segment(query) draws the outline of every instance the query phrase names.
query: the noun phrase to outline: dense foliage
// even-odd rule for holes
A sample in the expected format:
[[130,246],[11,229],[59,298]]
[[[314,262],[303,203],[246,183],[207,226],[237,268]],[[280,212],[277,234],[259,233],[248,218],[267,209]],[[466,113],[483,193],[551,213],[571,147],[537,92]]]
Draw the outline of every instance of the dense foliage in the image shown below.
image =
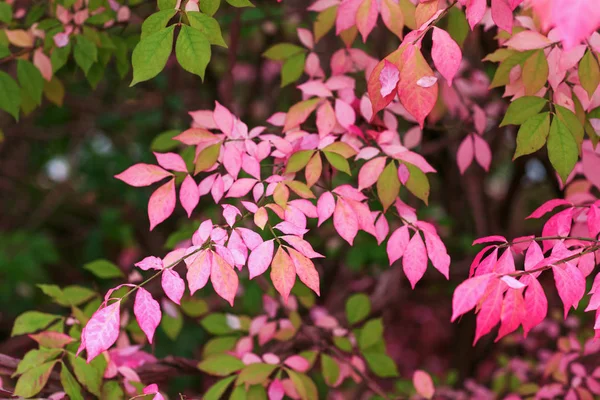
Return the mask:
[[0,106],[3,129],[0,153],[2,204],[0,255],[3,271],[3,318],[13,324],[0,355],[3,393],[12,396],[81,399],[92,398],[315,399],[319,398],[590,399],[600,395],[600,274],[596,268],[600,260],[600,152],[596,150],[600,133],[600,11],[594,0],[379,0],[255,1],[221,0],[59,0],[48,2],[0,1]]

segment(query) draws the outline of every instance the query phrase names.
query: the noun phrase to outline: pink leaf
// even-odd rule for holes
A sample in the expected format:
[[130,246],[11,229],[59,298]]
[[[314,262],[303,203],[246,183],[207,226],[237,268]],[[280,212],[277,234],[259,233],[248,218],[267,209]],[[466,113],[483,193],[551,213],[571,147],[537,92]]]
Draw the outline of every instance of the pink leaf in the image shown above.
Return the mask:
[[452,302],[453,312],[451,321],[455,320],[461,315],[469,311],[475,307],[485,293],[486,288],[490,278],[495,274],[492,273],[485,274],[470,278],[459,285],[454,292]]
[[395,231],[394,231],[390,237],[388,241],[387,248],[387,252],[389,260],[391,265],[396,261],[402,257],[408,245],[409,241],[409,235],[408,226],[404,225]]
[[185,260],[188,267],[187,275],[186,276],[190,292],[193,295],[195,291],[204,287],[208,281],[211,273],[211,269],[213,261],[212,256],[212,252],[204,250],[198,253]]
[[546,202],[541,206],[537,208],[534,212],[527,217],[527,219],[534,218],[540,218],[555,208],[560,206],[567,205],[572,206],[572,203],[566,200],[562,199],[554,199]]
[[416,370],[413,375],[413,384],[417,393],[421,396],[427,399],[433,398],[435,391],[435,389],[433,381],[429,374],[424,371],[420,370]]
[[334,226],[339,235],[351,245],[353,244],[353,241],[358,232],[359,226],[357,217],[351,206],[343,199],[339,198],[336,204],[334,214],[333,213]]
[[488,236],[476,239],[472,244],[474,246],[479,244],[495,242],[502,242],[506,243],[508,241],[502,236],[494,235],[492,236]]
[[200,196],[197,185],[194,180],[190,175],[187,175],[182,184],[180,190],[180,201],[188,216],[189,219],[193,211],[199,202]]
[[426,117],[432,110],[437,100],[438,94],[438,86],[436,82],[430,87],[422,87],[417,83],[421,78],[433,76],[433,72],[421,53],[420,49],[413,45],[409,45],[402,54],[402,59],[404,63],[400,81],[398,85],[398,92],[401,103],[405,108],[417,121],[422,129]]
[[578,303],[582,298],[585,292],[585,279],[580,270],[574,267],[571,263],[567,262],[559,265],[553,265],[552,268],[554,274],[555,284],[559,295],[564,305],[564,318],[566,319],[568,312],[571,307],[577,308]]
[[403,269],[410,282],[413,289],[418,281],[422,278],[426,270],[428,260],[425,246],[419,232],[416,232],[410,240],[404,253],[403,260]]
[[358,9],[356,16],[356,25],[363,39],[363,42],[366,42],[368,36],[376,24],[378,15],[378,0],[363,0],[362,3]]
[[235,118],[228,109],[223,106],[218,102],[215,102],[215,109],[213,115],[213,119],[217,126],[225,135],[230,136],[233,130],[234,122]]
[[338,121],[341,126],[347,129],[354,124],[356,119],[356,115],[354,109],[347,103],[340,99],[336,99],[335,106],[335,114]]
[[174,171],[183,172],[187,172],[187,167],[184,160],[179,154],[173,153],[156,153],[156,152],[152,154],[154,154],[160,166],[165,169]]
[[166,220],[173,212],[176,204],[175,179],[171,180],[154,191],[149,200],[148,207],[148,212],[150,223],[150,229],[151,231],[159,224]]
[[600,232],[600,208],[594,204],[592,204],[589,209],[587,215],[587,224],[589,233],[591,238],[596,238]]
[[362,0],[342,0],[342,1],[338,8],[336,20],[336,35],[338,35],[343,31],[356,25],[356,15]]
[[484,139],[477,135],[472,135],[474,142],[474,148],[475,158],[477,162],[485,171],[489,171],[489,169],[491,162],[492,154],[489,146]]
[[459,146],[457,153],[457,161],[461,174],[464,174],[466,170],[472,162],[474,157],[474,145],[472,135],[468,135],[464,139]]
[[502,306],[501,319],[501,323],[497,338],[494,340],[496,342],[508,334],[514,331],[518,328],[525,316],[524,302],[522,294],[522,290],[509,289],[506,294]]
[[479,106],[475,105],[473,105],[473,120],[475,128],[478,134],[481,135],[485,132],[486,127],[487,123],[487,118],[485,112]]
[[288,357],[284,362],[285,365],[297,371],[302,372],[307,372],[310,367],[310,363],[304,358],[300,356],[296,355],[291,355],[293,356]]
[[255,248],[250,254],[248,260],[249,278],[252,279],[257,276],[262,275],[267,269],[271,263],[273,257],[274,245],[273,239],[264,242]]
[[269,386],[268,393],[268,399],[271,400],[282,400],[285,394],[283,386],[280,380],[278,379],[274,379]]
[[155,165],[139,163],[132,166],[123,172],[114,177],[121,180],[131,186],[140,187],[148,186],[172,175],[172,174]]
[[146,257],[144,259],[134,265],[145,271],[150,269],[161,270],[163,267],[163,263],[161,259],[157,257],[152,256]]
[[384,169],[386,164],[387,157],[378,157],[371,160],[364,164],[359,173],[358,178],[358,189],[361,190],[365,189],[371,186],[376,183]]
[[432,263],[433,266],[449,280],[449,266],[451,261],[444,244],[438,235],[425,230],[423,232],[425,237],[425,241],[427,249],[427,254]]
[[593,0],[557,0],[552,2],[551,6],[552,8],[551,12],[552,18],[563,44],[565,50],[569,50],[591,35],[597,28],[600,22],[600,12],[597,6],[597,2]]
[[524,51],[544,48],[552,43],[547,37],[535,31],[530,30],[526,30],[513,35],[510,39],[504,43],[505,46],[510,47],[519,51]]
[[289,247],[288,249],[289,254],[294,264],[296,273],[302,282],[319,296],[320,294],[320,288],[319,275],[312,261],[308,258],[303,255],[299,252]]
[[476,332],[473,344],[474,346],[480,338],[489,333],[500,320],[502,307],[503,294],[506,289],[506,285],[498,279],[493,279],[487,286],[483,301],[480,309],[477,315],[476,324]]
[[165,293],[174,303],[179,304],[185,290],[185,283],[178,273],[172,269],[165,269],[162,276],[161,281],[162,287]]
[[333,215],[335,207],[335,200],[333,194],[330,192],[324,192],[319,198],[317,203],[318,225],[319,226]]
[[478,24],[482,19],[485,14],[487,7],[487,0],[468,0],[466,15],[467,19],[472,30],[473,30],[474,26]]
[[325,101],[323,104],[318,107],[316,114],[316,123],[318,132],[320,138],[323,138],[330,134],[334,128],[336,124],[336,118],[334,110],[329,101]]
[[296,273],[294,263],[286,251],[281,247],[279,247],[273,259],[270,276],[274,287],[281,295],[283,297],[284,303],[287,303],[289,295],[295,283]]
[[416,83],[418,87],[427,88],[432,87],[433,85],[437,83],[438,78],[435,76],[426,76],[419,78]]
[[460,48],[457,43],[453,40],[447,32],[434,26],[433,31],[433,35],[432,58],[437,69],[448,82],[449,87],[452,85],[452,81],[459,69],[462,58],[462,53]]
[[212,253],[213,261],[211,271],[211,282],[215,291],[219,296],[228,301],[231,306],[233,306],[239,283],[238,277],[232,266],[225,261],[218,253]]
[[51,81],[53,73],[53,70],[50,58],[44,53],[41,47],[36,49],[33,56],[33,62],[40,72],[46,81]]
[[512,11],[506,0],[491,0],[491,12],[492,18],[498,27],[510,33],[512,32],[513,18]]
[[116,341],[119,335],[120,319],[120,300],[95,312],[85,327],[82,333],[82,344],[85,343],[85,347],[87,351],[87,361],[88,363],[101,353],[109,349]]
[[384,66],[379,76],[379,81],[381,85],[380,92],[382,97],[388,96],[390,94],[396,89],[399,79],[400,72],[396,66],[388,61],[384,59]]
[[242,178],[235,181],[232,185],[227,193],[226,198],[237,198],[242,197],[248,194],[252,189],[255,185],[257,181],[256,179],[246,178]]
[[547,313],[548,305],[546,297],[542,287],[537,279],[530,275],[528,280],[528,285],[524,297],[526,318],[524,318],[522,322],[524,331],[524,336],[526,337],[529,331],[544,320]]
[[152,343],[155,331],[159,324],[161,319],[161,312],[159,304],[146,289],[139,287],[135,298],[134,307],[134,313],[140,327],[147,337],[149,342]]

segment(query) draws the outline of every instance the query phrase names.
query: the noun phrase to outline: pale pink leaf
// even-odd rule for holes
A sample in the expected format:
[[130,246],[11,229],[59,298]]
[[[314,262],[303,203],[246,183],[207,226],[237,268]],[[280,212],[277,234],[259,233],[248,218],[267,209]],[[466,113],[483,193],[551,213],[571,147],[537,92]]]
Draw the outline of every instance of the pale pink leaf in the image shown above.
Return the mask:
[[156,165],[139,163],[141,164],[136,164],[130,167],[114,177],[121,180],[131,186],[140,187],[148,186],[172,175],[172,174],[168,172]]
[[356,16],[362,0],[342,0],[338,8],[336,20],[336,35],[338,35],[343,31],[352,27],[356,25]]
[[333,194],[330,192],[324,192],[319,198],[317,203],[318,225],[319,226],[333,215],[335,208],[335,200]]
[[336,204],[335,209],[333,214],[334,226],[339,235],[351,245],[353,244],[353,241],[358,232],[359,226],[358,219],[352,207],[343,199],[339,198]]
[[361,190],[371,187],[372,185],[376,183],[384,169],[386,164],[387,157],[378,157],[371,160],[364,164],[359,173],[358,178],[358,189]]
[[467,0],[467,5],[466,16],[469,24],[472,29],[480,22],[485,14],[487,7],[487,0]]
[[180,201],[187,214],[189,218],[197,205],[198,205],[200,197],[198,187],[193,178],[189,175],[187,175],[182,184],[180,188]]
[[419,78],[416,83],[417,86],[424,88],[429,88],[436,84],[438,79],[434,76],[425,76],[420,78]]
[[410,282],[413,289],[418,281],[422,278],[426,270],[428,261],[425,245],[419,232],[416,232],[410,240],[403,255],[403,269]]
[[53,70],[50,58],[44,53],[42,47],[36,49],[33,56],[33,62],[40,72],[46,81],[51,81],[53,73]]
[[384,66],[379,76],[379,80],[381,87],[380,92],[382,97],[388,96],[391,93],[396,89],[399,79],[400,72],[396,66],[388,61],[384,59]]
[[231,306],[233,306],[235,296],[237,292],[239,281],[238,277],[234,270],[232,265],[228,264],[219,254],[213,253],[212,255],[213,259],[210,278],[211,278],[211,282],[215,291],[219,296],[228,301]]
[[223,106],[218,102],[215,102],[215,109],[213,115],[213,119],[217,126],[225,135],[230,136],[233,130],[234,122],[235,118],[228,109]]
[[427,372],[420,370],[416,370],[413,375],[413,384],[417,393],[421,396],[427,399],[432,399],[435,393],[435,389],[433,381],[431,377]]
[[166,220],[173,212],[176,204],[176,198],[175,181],[172,179],[154,191],[149,200],[148,207],[148,214],[150,222],[150,230],[152,230],[159,224]]
[[135,297],[134,308],[134,313],[140,327],[147,337],[149,342],[152,343],[154,334],[156,329],[160,323],[161,317],[161,312],[159,304],[145,288],[139,287]]
[[437,69],[447,81],[449,86],[452,86],[452,81],[459,69],[462,58],[462,53],[460,48],[457,43],[453,40],[447,32],[434,26],[433,31],[433,42],[431,55]]
[[161,280],[161,284],[163,289],[165,293],[174,303],[179,304],[185,290],[185,283],[178,273],[172,269],[165,269],[162,276]]
[[184,160],[179,154],[173,153],[155,153],[154,154],[160,166],[165,169],[180,172],[187,172],[187,167]]
[[252,279],[257,276],[262,275],[267,269],[271,263],[273,258],[274,244],[273,238],[272,240],[268,240],[257,246],[250,254],[248,260],[249,278]]
[[348,128],[355,123],[356,115],[354,109],[349,104],[342,100],[336,98],[335,107],[335,114],[338,121],[341,126],[347,129]]
[[204,287],[208,281],[211,271],[213,261],[212,256],[212,252],[208,251],[203,251],[185,260],[188,267],[186,278],[187,278],[190,294],[194,295],[194,292]]
[[515,49],[519,51],[524,51],[544,48],[548,46],[552,43],[547,37],[535,31],[529,30],[525,30],[512,36],[509,40],[504,43],[505,46]]
[[95,312],[85,327],[82,333],[82,344],[85,343],[85,347],[87,351],[87,361],[88,363],[101,353],[109,349],[116,341],[119,335],[120,321],[120,300]]
[[149,256],[144,258],[144,259],[134,265],[145,271],[150,269],[161,270],[163,267],[163,263],[161,259],[157,257],[153,256]]

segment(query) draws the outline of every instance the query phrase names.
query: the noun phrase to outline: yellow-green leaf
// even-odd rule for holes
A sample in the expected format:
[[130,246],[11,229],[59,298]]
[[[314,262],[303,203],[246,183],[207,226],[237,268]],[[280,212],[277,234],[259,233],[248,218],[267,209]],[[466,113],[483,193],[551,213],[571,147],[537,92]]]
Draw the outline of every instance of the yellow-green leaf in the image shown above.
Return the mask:
[[195,175],[201,172],[205,171],[209,169],[217,162],[220,152],[221,147],[221,143],[216,143],[205,148],[198,154],[195,165]]
[[551,163],[561,178],[564,184],[573,169],[578,159],[578,148],[575,139],[566,126],[560,119],[555,117],[552,121],[548,138],[547,146],[548,150],[548,156]]
[[548,79],[549,67],[545,54],[543,50],[538,50],[526,60],[524,66],[523,65],[522,78],[526,95],[533,95],[545,86]]
[[164,69],[172,50],[175,24],[164,29],[154,33],[146,37],[139,42],[132,53],[133,79],[130,86],[153,78]]
[[586,91],[589,97],[591,98],[600,83],[600,68],[597,57],[588,49],[580,61],[579,64],[578,74],[581,85]]
[[518,132],[516,142],[516,148],[513,160],[521,156],[533,153],[543,147],[546,142],[550,128],[550,116],[548,112],[544,112],[530,118],[524,123],[521,126]]
[[377,180],[377,194],[385,211],[394,203],[399,193],[400,187],[401,185],[398,176],[397,168],[393,159],[385,168]]

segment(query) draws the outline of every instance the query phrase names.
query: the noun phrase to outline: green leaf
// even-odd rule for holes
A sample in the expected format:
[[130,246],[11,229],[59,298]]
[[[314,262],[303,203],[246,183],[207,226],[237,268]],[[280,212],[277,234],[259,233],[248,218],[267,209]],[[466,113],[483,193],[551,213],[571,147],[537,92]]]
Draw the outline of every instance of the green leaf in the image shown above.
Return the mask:
[[133,75],[133,79],[130,86],[153,78],[164,69],[172,50],[175,24],[162,30],[152,34],[141,40],[136,46],[132,55]]
[[588,49],[580,61],[579,64],[578,74],[581,85],[586,91],[591,99],[600,82],[600,67],[598,63],[598,60],[594,54]]
[[89,364],[82,358],[69,353],[69,360],[73,368],[73,370],[78,381],[84,385],[90,393],[100,396],[104,373],[107,365],[106,359],[103,357],[95,357]]
[[231,384],[236,377],[237,376],[231,376],[218,381],[207,390],[203,397],[204,400],[220,400],[227,389]]
[[0,109],[4,110],[10,114],[18,121],[19,119],[19,113],[21,101],[20,89],[16,82],[6,73],[0,70],[0,93],[3,93],[0,97]]
[[249,388],[245,394],[245,399],[250,400],[266,400],[267,398],[267,393],[265,387],[261,385],[254,385]]
[[409,178],[405,185],[408,190],[415,196],[423,201],[427,205],[430,192],[430,186],[429,181],[426,174],[420,169],[414,165],[406,162],[401,162],[408,168],[409,174]]
[[105,381],[104,386],[103,384],[102,391],[101,400],[121,400],[125,399],[125,394],[118,381],[111,380],[109,381]]
[[118,37],[113,37],[112,40],[115,45],[116,49],[114,53],[116,62],[117,70],[121,79],[129,72],[130,66],[130,61],[128,55],[128,47],[126,42],[122,38]]
[[383,337],[383,326],[381,318],[376,319],[372,319],[366,322],[360,332],[359,342],[359,346],[361,350],[367,349],[371,346],[381,341]]
[[341,337],[335,336],[332,338],[335,346],[341,350],[347,352],[352,352],[353,347],[352,344],[348,338],[344,337]]
[[81,387],[78,382],[68,369],[66,365],[61,361],[61,367],[60,380],[64,390],[69,397],[70,400],[82,400],[84,399],[81,391]]
[[562,106],[555,105],[556,114],[561,121],[567,128],[572,135],[576,142],[579,150],[581,150],[581,146],[585,135],[584,128],[579,119],[572,111]]
[[12,14],[13,14],[11,5],[5,2],[1,2],[0,5],[0,22],[9,23],[11,22],[12,18]]
[[346,317],[350,325],[352,325],[363,320],[368,316],[371,311],[371,303],[369,298],[366,294],[362,293],[358,293],[351,296],[347,301],[345,306],[346,312]]
[[547,143],[548,155],[551,163],[561,178],[564,184],[578,160],[578,148],[575,140],[565,124],[559,119],[561,118],[553,118]]
[[242,386],[236,386],[232,391],[230,395],[229,400],[248,400],[246,390],[246,388]]
[[206,36],[201,32],[186,25],[182,25],[176,44],[176,56],[178,61],[182,68],[189,72],[197,75],[204,79],[205,71],[211,57],[211,53],[210,44]]
[[296,152],[290,156],[286,165],[285,173],[295,173],[303,169],[308,163],[315,152],[314,150],[302,150]]
[[297,81],[302,75],[304,71],[306,57],[306,53],[302,52],[294,55],[287,59],[283,64],[281,74],[282,81],[281,83],[281,87],[284,87],[289,84]]
[[62,353],[62,349],[47,349],[43,348],[41,349],[34,349],[27,352],[23,358],[19,363],[16,370],[11,377],[14,377],[22,374],[41,364],[57,357]]
[[92,65],[87,74],[86,77],[90,85],[93,89],[96,89],[98,84],[99,84],[103,77],[105,68],[104,67],[101,63],[97,62]]
[[324,379],[328,386],[332,386],[336,383],[339,377],[340,372],[340,368],[338,363],[331,357],[324,353],[321,356],[321,367]]
[[99,259],[84,265],[83,268],[89,271],[96,276],[102,279],[108,279],[120,277],[124,276],[123,272],[114,264],[109,261],[103,259]]
[[396,366],[394,362],[390,357],[385,354],[379,353],[362,353],[369,367],[373,373],[379,377],[386,378],[391,377],[395,377],[399,375]]
[[175,9],[177,2],[177,0],[158,0],[158,6],[159,10],[166,10]]
[[333,6],[324,10],[318,14],[314,23],[313,26],[314,35],[316,43],[332,29],[335,23],[337,14],[338,6]]
[[61,81],[54,75],[50,81],[44,81],[44,88],[43,90],[44,94],[49,101],[55,104],[60,107],[62,107],[65,93],[65,89]]
[[178,130],[168,130],[156,136],[153,140],[150,146],[152,151],[161,152],[167,152],[172,150],[178,147],[181,143],[173,139],[173,137],[178,135],[181,132]]
[[175,311],[177,315],[174,317],[167,313],[164,313],[161,320],[160,325],[167,335],[171,340],[175,341],[179,335],[183,327],[183,323],[184,323],[182,315],[177,308]]
[[543,98],[534,96],[524,96],[526,97],[521,97],[511,102],[503,119],[500,125],[500,127],[511,124],[516,125],[520,125],[524,123],[532,117],[538,114],[546,104],[547,100]]
[[221,29],[217,20],[209,16],[199,12],[193,11],[186,12],[188,17],[191,27],[198,30],[204,34],[208,40],[212,45],[216,45],[227,48],[227,46],[222,36]]
[[220,152],[221,147],[221,143],[216,143],[216,144],[209,146],[205,148],[198,154],[195,165],[195,175],[199,173],[209,169],[217,162]]
[[[182,299],[181,303],[181,307],[184,313],[192,318],[196,318],[205,314],[209,311],[208,306],[205,300],[189,297]],[[186,237],[189,238],[192,233]]]
[[47,327],[53,322],[62,317],[56,315],[48,314],[35,311],[28,311],[18,316],[14,323],[11,336],[15,336],[38,331]]
[[224,353],[211,356],[204,360],[198,364],[198,368],[202,371],[212,375],[219,376],[225,376],[229,375],[234,372],[241,370],[245,365],[241,360],[236,357]]
[[540,49],[533,54],[525,61],[522,72],[522,80],[525,87],[525,95],[533,95],[543,88],[548,80],[549,68],[547,60],[544,51]]
[[399,193],[400,187],[400,182],[398,176],[397,168],[395,163],[392,159],[387,165],[377,180],[377,193],[385,212],[395,201]]
[[457,43],[461,47],[463,47],[463,44],[470,31],[469,25],[464,12],[463,12],[457,8],[453,7],[448,11],[448,23],[447,30],[450,35]]
[[201,323],[202,327],[210,333],[214,335],[223,335],[228,334],[233,332],[233,330],[227,323],[225,314],[219,313],[212,313],[202,319]]
[[297,372],[290,369],[286,368],[286,371],[293,383],[295,388],[299,395],[302,400],[313,400],[319,398],[318,393],[316,386],[310,377],[302,373]]
[[67,62],[72,46],[70,41],[65,47],[59,48],[54,48],[50,57],[53,71],[54,74],[61,69]]
[[141,39],[143,39],[154,33],[158,32],[164,29],[169,21],[170,21],[177,12],[178,11],[173,8],[169,9],[165,9],[152,14],[144,20],[141,29]]
[[218,10],[219,9],[221,0],[204,0],[200,2],[200,11],[209,16],[213,16]]
[[550,128],[550,116],[548,112],[544,112],[528,119],[519,129],[516,140],[516,148],[513,160],[521,156],[533,153],[543,147],[546,142]]
[[523,52],[518,52],[510,56],[500,63],[497,69],[491,84],[490,85],[490,89],[493,88],[507,85],[510,81],[510,70],[517,65],[523,64],[533,53],[533,51],[527,51]]
[[238,375],[236,382],[236,385],[247,384],[247,385],[262,384],[266,381],[273,371],[278,367],[277,365],[262,363],[254,363],[244,367]]
[[256,7],[248,0],[226,0],[227,2],[228,3],[234,7],[240,8],[245,7]]
[[54,366],[58,361],[51,361],[31,369],[25,373],[18,379],[14,392],[14,396],[21,396],[26,398],[33,397],[41,391],[46,384]]
[[264,52],[263,56],[269,59],[279,61],[283,61],[295,55],[303,53],[307,50],[299,46],[293,44],[287,43],[280,43],[271,47]]
[[78,35],[76,38],[76,42],[74,48],[74,57],[77,64],[84,72],[86,75],[94,63],[98,61],[98,50],[95,44],[89,39],[82,35]]
[[343,172],[349,175],[351,175],[350,167],[348,161],[342,156],[336,153],[331,152],[327,151],[322,151],[328,161],[335,169]]
[[226,352],[234,349],[239,338],[235,336],[226,336],[224,337],[217,337],[212,339],[207,342],[203,349],[202,355],[205,359],[212,355]]

